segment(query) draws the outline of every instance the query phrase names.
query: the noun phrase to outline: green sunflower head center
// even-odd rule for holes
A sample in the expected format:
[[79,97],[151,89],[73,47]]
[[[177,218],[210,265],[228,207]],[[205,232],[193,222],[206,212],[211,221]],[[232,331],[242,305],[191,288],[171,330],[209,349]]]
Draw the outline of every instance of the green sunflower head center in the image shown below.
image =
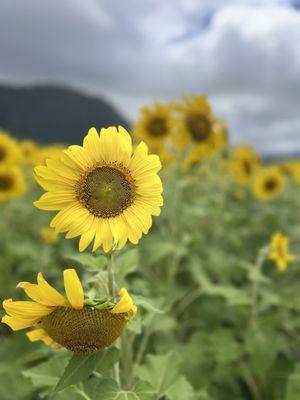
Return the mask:
[[243,166],[244,170],[247,175],[251,175],[253,171],[253,167],[252,163],[248,160],[244,159],[246,160],[243,160]]
[[2,174],[4,175],[0,175],[0,191],[6,191],[10,190],[13,186],[13,180],[11,176]]
[[189,131],[193,139],[197,142],[203,142],[207,140],[211,137],[212,132],[212,128],[210,120],[204,114],[198,113],[192,113],[187,116],[186,120],[186,124]]
[[131,205],[134,200],[135,194],[135,189],[134,182],[129,173],[129,171],[122,170],[112,166],[99,166],[92,170],[84,179],[80,186],[80,197],[84,204],[92,214],[99,217],[106,218],[115,217]]
[[270,179],[267,179],[264,186],[266,190],[270,192],[274,191],[277,187],[278,186],[278,182],[277,180],[273,178],[268,178]]
[[7,154],[5,148],[4,148],[0,146],[0,162],[5,160]]
[[87,354],[95,352],[99,349],[107,347],[113,344],[117,338],[121,335],[127,323],[125,314],[113,314],[107,310],[98,310],[86,307],[80,310],[63,307],[57,307],[51,314],[43,318],[40,325],[54,341],[67,348],[67,349],[76,353],[83,353]]
[[160,138],[166,136],[168,132],[168,129],[166,119],[162,117],[153,117],[148,124],[147,129],[151,136],[155,138]]

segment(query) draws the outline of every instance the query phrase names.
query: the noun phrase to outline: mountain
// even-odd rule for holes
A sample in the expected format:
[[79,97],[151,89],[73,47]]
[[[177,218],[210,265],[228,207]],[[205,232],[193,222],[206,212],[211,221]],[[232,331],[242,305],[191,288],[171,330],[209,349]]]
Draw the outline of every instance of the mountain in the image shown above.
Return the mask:
[[82,138],[89,128],[94,126],[98,129],[112,125],[122,125],[126,127],[128,125],[122,116],[118,114],[116,110],[104,100],[83,94],[70,88],[50,86],[14,87],[0,86],[0,127],[11,132],[15,136],[19,138],[32,138],[41,143],[81,143]]

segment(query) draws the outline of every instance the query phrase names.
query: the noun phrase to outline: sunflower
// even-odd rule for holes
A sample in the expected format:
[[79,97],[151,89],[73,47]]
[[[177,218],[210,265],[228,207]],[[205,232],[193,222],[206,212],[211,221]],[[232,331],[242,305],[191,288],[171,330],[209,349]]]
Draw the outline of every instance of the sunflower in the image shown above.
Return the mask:
[[19,145],[22,156],[23,163],[28,164],[35,164],[35,162],[38,150],[38,146],[36,144],[33,140],[26,139],[19,142]]
[[57,243],[59,239],[59,237],[58,235],[53,228],[45,227],[41,229],[40,234],[42,238],[46,243],[51,244]]
[[143,233],[147,235],[152,223],[152,215],[160,215],[160,207],[163,203],[161,181],[157,174],[161,166],[158,155],[148,155],[148,150],[146,144],[142,142],[133,150],[130,136],[124,127],[101,129],[100,137],[95,128],[90,129],[83,142],[83,146],[71,146],[63,152],[59,160],[46,160],[46,166],[40,166],[35,168],[36,179],[47,192],[39,200],[34,203],[39,209],[59,211],[51,222],[51,227],[55,228],[57,232],[67,232],[66,239],[80,236],[79,251],[85,250],[94,239],[93,252],[102,245],[106,253],[116,245],[120,250],[127,241],[137,244]]
[[60,144],[55,144],[57,145],[42,146],[44,147],[39,148],[35,155],[33,159],[33,163],[35,166],[40,165],[46,165],[46,160],[49,159],[59,159],[63,150],[65,150],[65,146],[64,146]]
[[12,165],[13,164],[18,164],[20,163],[22,159],[21,152],[18,146],[16,141],[6,132],[4,131],[0,131],[0,165],[8,164]]
[[257,175],[254,179],[252,189],[255,197],[261,200],[268,200],[276,196],[281,193],[284,187],[285,183],[285,176],[280,172],[279,168],[275,167],[270,167],[262,169]]
[[260,165],[260,159],[256,152],[252,148],[248,146],[241,146],[234,149],[232,162],[231,163],[231,169],[233,173],[234,179],[237,183],[242,184],[242,185],[248,183],[249,181],[254,175],[257,171]]
[[20,282],[17,287],[22,288],[32,301],[14,301],[10,299],[3,301],[3,307],[7,314],[2,318],[2,322],[6,324],[15,331],[33,327],[27,334],[30,341],[36,341],[41,340],[46,344],[56,348],[64,347],[76,353],[92,353],[101,348],[108,347],[121,335],[129,320],[136,316],[137,308],[125,288],[121,289],[119,293],[121,298],[118,302],[114,299],[85,300],[82,286],[75,269],[66,269],[63,274],[66,297],[61,294],[46,281],[40,272],[37,278],[37,284],[26,282]]
[[285,271],[287,267],[288,262],[292,261],[294,260],[294,256],[290,254],[288,249],[289,245],[289,241],[288,237],[280,233],[277,233],[272,236],[270,247],[270,251],[269,256],[270,259],[275,261],[278,269],[281,271]]
[[12,199],[22,196],[24,194],[26,187],[22,172],[18,166],[0,165],[0,202],[6,201]]
[[133,128],[133,133],[136,138],[140,140],[145,140],[150,148],[158,150],[162,147],[166,138],[170,136],[173,124],[173,118],[171,108],[169,105],[161,102],[156,102],[152,107],[148,106],[142,107],[140,111],[140,116]]
[[213,141],[213,137],[217,126],[217,120],[213,114],[210,106],[207,100],[206,96],[195,96],[193,97],[185,97],[183,104],[174,104],[173,109],[177,112],[176,129],[174,132],[174,140],[177,144],[180,150],[184,150],[187,146],[191,145],[199,147]]

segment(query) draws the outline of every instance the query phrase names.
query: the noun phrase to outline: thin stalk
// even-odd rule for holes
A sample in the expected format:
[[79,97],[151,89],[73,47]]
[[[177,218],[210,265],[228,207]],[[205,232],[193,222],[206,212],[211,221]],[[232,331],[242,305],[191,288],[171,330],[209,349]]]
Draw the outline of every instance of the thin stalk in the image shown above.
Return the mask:
[[[113,298],[115,295],[115,286],[116,288],[114,273],[114,250],[112,250],[109,255],[108,258],[107,268],[108,286],[108,291],[109,297]],[[120,385],[120,379],[119,362],[115,363],[112,369],[112,375],[119,385]],[[118,341],[116,345],[118,346]]]

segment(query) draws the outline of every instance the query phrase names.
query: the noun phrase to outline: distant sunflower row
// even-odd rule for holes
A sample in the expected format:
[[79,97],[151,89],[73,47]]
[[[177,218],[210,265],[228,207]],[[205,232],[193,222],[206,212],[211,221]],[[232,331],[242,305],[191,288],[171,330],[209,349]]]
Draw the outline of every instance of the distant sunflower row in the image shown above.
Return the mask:
[[[222,120],[215,116],[206,96],[194,96],[190,97],[184,97],[181,103],[168,103],[158,102],[141,108],[139,116],[132,130],[133,136],[140,140],[145,140],[151,149],[159,155],[164,165],[179,163],[184,170],[198,171],[203,174],[203,163],[217,157],[221,167],[221,172],[227,179],[232,180],[243,188],[250,187],[253,194],[259,200],[266,201],[275,197],[283,191],[288,177],[292,177],[296,183],[300,185],[300,161],[295,160],[275,165],[264,165],[261,159],[254,149],[248,146],[242,146],[230,149],[228,128]],[[200,164],[201,168],[196,169]]]
[[60,153],[63,148],[62,146],[51,146],[39,147],[33,140],[23,140],[19,141],[14,138],[7,132],[3,130],[0,130],[0,202],[2,202],[22,196],[26,191],[27,184],[26,180],[26,176],[32,176],[32,174],[26,174],[26,168],[31,168],[39,164],[44,164],[46,159],[56,157]]
[[215,116],[209,103],[206,96],[193,96],[184,98],[182,103],[169,103],[157,102],[152,105],[143,107],[141,109],[139,117],[133,129],[133,136],[140,140],[144,140],[152,150],[158,153],[164,164],[171,163],[181,159],[186,167],[200,160],[207,160],[218,150],[224,148],[228,142],[228,137],[227,128],[224,122]]

